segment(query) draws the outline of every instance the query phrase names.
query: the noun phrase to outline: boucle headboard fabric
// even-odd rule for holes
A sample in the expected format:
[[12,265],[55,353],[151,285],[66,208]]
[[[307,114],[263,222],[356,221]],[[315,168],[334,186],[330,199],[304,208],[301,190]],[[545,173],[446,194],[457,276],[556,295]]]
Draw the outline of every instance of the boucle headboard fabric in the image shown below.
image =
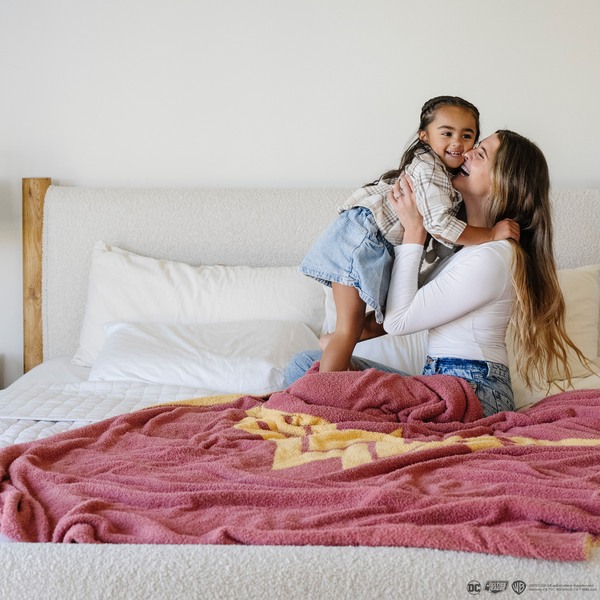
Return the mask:
[[343,189],[97,189],[72,187],[50,186],[44,201],[42,307],[44,346],[44,360],[74,354],[79,344],[79,334],[84,314],[93,244],[98,240],[148,257],[183,262],[195,266],[219,264],[258,267],[299,265],[306,252],[327,224],[337,217],[337,207],[354,191]]
[[[46,194],[44,209],[43,244],[42,307],[44,345],[44,360],[74,354],[77,349],[87,296],[88,275],[93,247],[98,240],[150,257],[184,262],[195,266],[218,264],[252,266],[291,266],[299,264],[308,249],[328,223],[337,217],[337,208],[354,190],[341,188],[311,189],[95,189],[74,187],[50,186]],[[555,190],[552,195],[557,268],[571,268],[600,262],[600,248],[597,225],[600,221],[600,190]]]

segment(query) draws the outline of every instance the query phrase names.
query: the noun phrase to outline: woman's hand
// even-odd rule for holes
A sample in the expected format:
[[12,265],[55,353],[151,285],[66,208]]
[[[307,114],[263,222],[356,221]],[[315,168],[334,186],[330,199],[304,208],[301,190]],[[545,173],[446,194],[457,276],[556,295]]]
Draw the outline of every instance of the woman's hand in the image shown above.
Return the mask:
[[405,230],[403,243],[408,243],[424,245],[427,235],[427,233],[423,225],[423,219],[417,208],[413,185],[410,176],[403,174],[390,191],[388,195],[388,199]]

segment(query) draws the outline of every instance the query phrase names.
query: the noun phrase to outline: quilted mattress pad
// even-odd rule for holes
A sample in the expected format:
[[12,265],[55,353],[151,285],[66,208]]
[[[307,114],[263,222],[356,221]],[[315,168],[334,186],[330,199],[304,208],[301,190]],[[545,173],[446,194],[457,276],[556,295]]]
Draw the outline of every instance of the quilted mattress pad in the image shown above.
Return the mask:
[[212,395],[213,391],[188,387],[130,382],[87,381],[79,383],[36,383],[10,387],[0,393],[0,447],[35,440],[77,427],[158,404]]

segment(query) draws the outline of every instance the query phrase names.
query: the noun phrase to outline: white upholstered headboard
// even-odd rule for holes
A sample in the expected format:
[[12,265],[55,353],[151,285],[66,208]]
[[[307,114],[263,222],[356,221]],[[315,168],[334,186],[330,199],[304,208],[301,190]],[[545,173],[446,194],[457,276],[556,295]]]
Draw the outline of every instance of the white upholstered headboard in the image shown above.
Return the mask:
[[[196,266],[216,264],[259,266],[287,266],[299,264],[307,250],[327,224],[337,217],[337,208],[353,190],[345,189],[192,189],[184,190],[102,189],[49,186],[44,205],[42,291],[43,349],[44,360],[63,355],[73,355],[77,349],[87,294],[87,280],[93,244],[99,240],[147,256],[185,262]],[[558,269],[600,263],[600,190],[555,190],[552,196],[555,236],[555,250]]]
[[87,283],[93,245],[98,240],[150,257],[184,262],[195,266],[218,264],[258,267],[299,265],[306,252],[327,224],[337,217],[337,208],[353,191],[342,189],[194,189],[184,190],[102,189],[50,186],[46,194],[44,209],[43,244],[42,311],[45,360],[59,356],[73,355],[77,349],[87,294]]

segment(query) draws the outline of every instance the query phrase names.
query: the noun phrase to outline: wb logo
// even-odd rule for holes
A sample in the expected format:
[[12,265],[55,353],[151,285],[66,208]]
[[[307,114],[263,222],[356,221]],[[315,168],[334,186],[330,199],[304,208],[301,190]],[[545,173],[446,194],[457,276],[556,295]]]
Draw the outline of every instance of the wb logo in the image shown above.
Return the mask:
[[527,586],[526,585],[523,581],[518,580],[513,582],[511,586],[514,592],[519,595],[523,593],[525,590]]
[[474,581],[470,581],[467,585],[467,590],[469,594],[474,595],[478,595],[481,591],[482,588],[480,582],[473,580]]

